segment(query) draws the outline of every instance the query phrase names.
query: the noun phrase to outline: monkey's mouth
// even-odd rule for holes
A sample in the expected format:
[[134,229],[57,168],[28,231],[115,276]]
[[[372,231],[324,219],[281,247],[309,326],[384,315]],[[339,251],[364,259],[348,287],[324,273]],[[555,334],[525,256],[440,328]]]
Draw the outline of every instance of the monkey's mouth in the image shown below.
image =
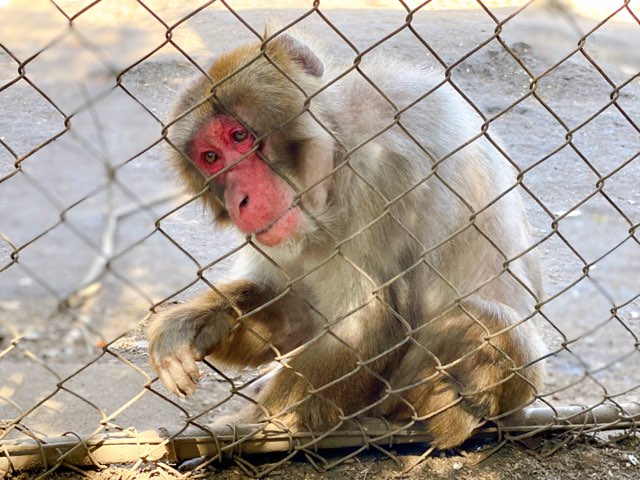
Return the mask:
[[274,246],[286,239],[292,237],[299,223],[301,214],[299,209],[293,205],[281,215],[266,226],[253,234],[256,239],[261,243],[268,246]]

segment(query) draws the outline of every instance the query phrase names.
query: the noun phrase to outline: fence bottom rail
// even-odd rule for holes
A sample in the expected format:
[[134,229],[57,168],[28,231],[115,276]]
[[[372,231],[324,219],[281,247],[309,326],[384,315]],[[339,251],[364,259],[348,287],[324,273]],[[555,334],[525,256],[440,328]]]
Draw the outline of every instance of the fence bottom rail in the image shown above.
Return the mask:
[[[56,467],[62,465],[84,466],[127,463],[139,461],[177,463],[187,460],[204,457],[224,459],[237,455],[277,452],[309,451],[377,445],[381,447],[405,444],[428,443],[430,438],[421,422],[393,423],[375,418],[358,419],[354,429],[325,432],[286,432],[272,424],[227,426],[209,430],[210,435],[203,435],[203,430],[186,430],[178,436],[162,436],[156,431],[104,433],[96,434],[84,439],[67,437],[13,440],[0,443],[0,473]],[[520,438],[548,432],[623,430],[637,427],[640,422],[640,403],[604,404],[589,408],[577,406],[552,408],[548,407],[530,407],[503,419],[497,424],[486,424],[476,430],[475,438],[501,434],[508,438]]]

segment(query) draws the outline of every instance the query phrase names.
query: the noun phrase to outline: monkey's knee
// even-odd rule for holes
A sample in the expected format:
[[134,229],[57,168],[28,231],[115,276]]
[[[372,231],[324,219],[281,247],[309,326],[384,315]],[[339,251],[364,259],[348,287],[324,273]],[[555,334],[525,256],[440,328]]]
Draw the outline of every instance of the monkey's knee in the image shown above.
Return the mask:
[[484,419],[492,419],[502,414],[527,406],[533,399],[542,382],[542,367],[534,361],[539,353],[526,336],[532,331],[526,324],[515,324],[520,319],[512,309],[490,301],[473,299],[465,302],[456,310],[434,322],[421,343],[438,361],[428,360],[429,364],[422,372],[421,378],[428,379],[438,370],[442,373],[411,391],[406,398],[414,405],[419,417],[425,420],[438,448],[447,448],[461,444]]
[[[503,414],[523,408],[532,402],[538,386],[532,382],[532,377],[538,374],[529,374],[515,373],[509,368],[491,365],[458,373],[457,378],[446,395],[434,400],[427,410],[420,412],[421,416],[427,416],[428,429],[433,437],[432,444],[441,450],[459,445],[472,436],[474,430],[485,420],[491,420]],[[428,412],[439,412],[431,417]]]
[[[472,298],[462,306],[466,318],[459,318],[468,325],[461,339],[460,361],[447,371],[461,381],[465,396],[473,405],[474,399],[481,404],[491,403],[488,399],[498,397],[498,403],[489,407],[486,413],[491,414],[524,406],[542,386],[543,376],[543,367],[536,359],[541,355],[541,340],[530,322],[518,323],[522,318],[511,308],[502,304],[481,299]],[[455,363],[456,359],[450,358],[448,363]]]

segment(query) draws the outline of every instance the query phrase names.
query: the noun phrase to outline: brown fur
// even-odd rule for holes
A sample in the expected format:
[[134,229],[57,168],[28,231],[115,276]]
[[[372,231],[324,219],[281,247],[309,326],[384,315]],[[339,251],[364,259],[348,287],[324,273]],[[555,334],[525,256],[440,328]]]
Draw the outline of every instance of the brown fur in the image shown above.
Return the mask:
[[[403,128],[391,125],[396,111],[355,72],[315,95],[324,84],[345,70],[321,61],[321,54],[299,41],[283,36],[270,40],[262,56],[260,44],[243,47],[220,57],[209,70],[213,83],[203,78],[184,93],[177,106],[176,117],[207,100],[171,126],[169,139],[178,151],[172,156],[183,181],[195,194],[205,191],[211,180],[203,177],[185,155],[194,131],[221,112],[235,116],[258,137],[266,161],[296,189],[306,222],[285,244],[266,249],[269,259],[247,246],[231,277],[238,278],[185,304],[162,311],[149,328],[151,362],[168,389],[182,395],[193,391],[199,376],[195,362],[207,356],[214,362],[238,366],[256,366],[276,359],[280,365],[258,388],[253,399],[260,405],[238,414],[237,419],[248,423],[262,419],[284,422],[291,428],[335,429],[358,415],[382,415],[395,420],[424,420],[440,449],[461,444],[481,421],[528,405],[542,383],[541,342],[531,322],[541,290],[538,262],[533,252],[511,261],[530,245],[527,221],[517,191],[493,202],[515,182],[512,170],[483,138],[454,155],[449,154],[478,132],[477,121],[453,91],[442,87],[402,115]],[[360,66],[401,107],[429,89],[433,75],[422,67],[376,58]],[[229,222],[220,192],[210,188],[203,196],[219,222]],[[404,133],[411,132],[419,146]]]

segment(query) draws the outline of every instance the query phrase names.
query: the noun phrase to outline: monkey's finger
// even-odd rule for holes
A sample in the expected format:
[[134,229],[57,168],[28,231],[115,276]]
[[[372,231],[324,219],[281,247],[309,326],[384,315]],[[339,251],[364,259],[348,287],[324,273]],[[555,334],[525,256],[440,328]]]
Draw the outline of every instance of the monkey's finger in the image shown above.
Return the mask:
[[182,396],[190,395],[196,390],[196,383],[191,379],[190,375],[186,373],[180,360],[170,357],[165,360],[166,369],[176,387],[176,393]]
[[184,397],[184,394],[182,394],[173,380],[167,369],[160,367],[156,369],[159,378],[163,385],[171,392],[181,397]]
[[176,355],[177,359],[181,362],[184,372],[189,376],[191,380],[194,384],[198,382],[201,376],[198,368],[195,362],[194,356],[190,353],[185,352],[181,352]]

